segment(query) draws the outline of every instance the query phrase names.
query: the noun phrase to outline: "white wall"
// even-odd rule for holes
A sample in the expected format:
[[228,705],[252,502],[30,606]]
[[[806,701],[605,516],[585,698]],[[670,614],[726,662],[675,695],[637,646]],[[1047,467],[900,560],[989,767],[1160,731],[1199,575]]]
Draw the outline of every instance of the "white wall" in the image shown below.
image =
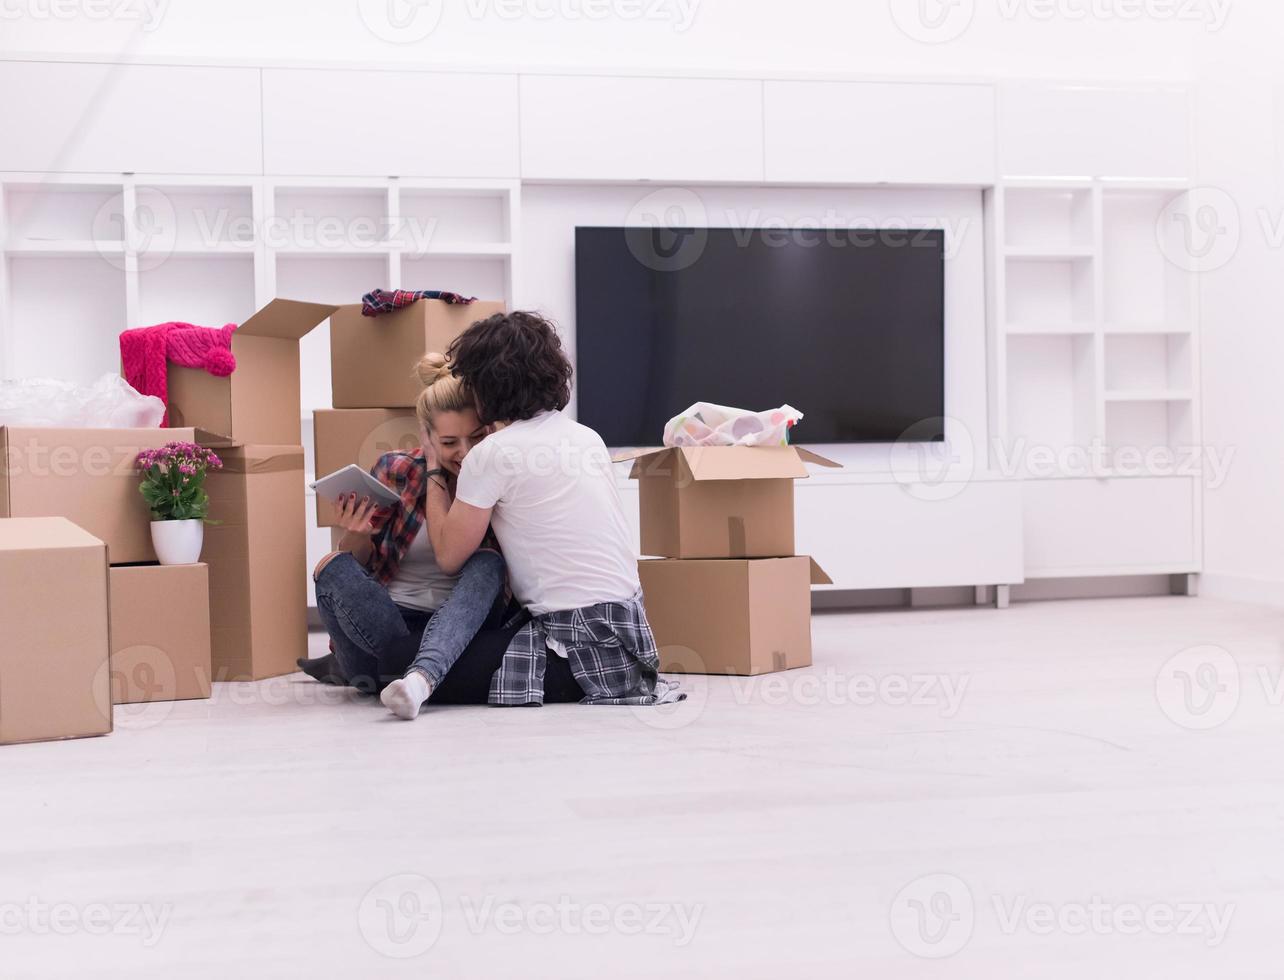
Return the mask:
[[[0,54],[91,56],[91,60],[198,59],[320,63],[342,61],[393,66],[404,64],[475,67],[623,68],[913,74],[956,74],[1118,79],[1186,77],[1207,22],[1222,13],[1228,0],[1160,0],[1102,5],[1101,0],[1057,0],[1048,16],[1048,0],[775,0],[417,0],[99,0],[72,4],[72,16],[49,16],[50,0],[9,0],[0,23]],[[943,30],[932,33],[917,21],[920,2],[929,15],[944,12]],[[1082,16],[1092,7],[1125,8],[1118,16]],[[111,19],[93,15],[97,9],[123,12]],[[1130,16],[1137,7],[1156,13]],[[1229,16],[1240,17],[1241,0]]]
[[1221,452],[1235,453],[1227,481],[1206,491],[1206,592],[1284,602],[1284,427],[1281,423],[1281,367],[1284,363],[1284,194],[1284,72],[1278,46],[1284,35],[1284,12],[1277,3],[1240,4],[1226,31],[1208,37],[1198,52],[1199,180],[1209,191],[1217,232],[1194,239],[1197,246],[1210,245],[1209,270],[1201,273],[1205,443]]

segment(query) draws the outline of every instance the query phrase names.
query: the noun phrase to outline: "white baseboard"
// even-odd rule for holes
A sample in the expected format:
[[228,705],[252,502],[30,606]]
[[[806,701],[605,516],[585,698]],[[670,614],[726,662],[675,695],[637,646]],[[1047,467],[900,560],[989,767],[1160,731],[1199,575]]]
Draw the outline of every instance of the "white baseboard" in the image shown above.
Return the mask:
[[1252,576],[1210,572],[1203,572],[1200,577],[1200,594],[1209,597],[1272,606],[1284,607],[1284,580],[1263,578]]

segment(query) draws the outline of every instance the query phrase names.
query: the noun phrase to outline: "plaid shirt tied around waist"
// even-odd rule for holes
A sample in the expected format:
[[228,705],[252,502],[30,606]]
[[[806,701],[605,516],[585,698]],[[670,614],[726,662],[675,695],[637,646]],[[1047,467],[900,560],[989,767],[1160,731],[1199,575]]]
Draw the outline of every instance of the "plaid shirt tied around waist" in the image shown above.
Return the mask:
[[515,634],[491,683],[489,702],[493,705],[517,706],[543,703],[547,648],[550,640],[565,651],[574,676],[586,695],[580,704],[599,705],[649,705],[670,703],[686,699],[677,684],[658,677],[659,659],[640,593],[627,600],[605,602],[582,608],[552,612],[533,619]]

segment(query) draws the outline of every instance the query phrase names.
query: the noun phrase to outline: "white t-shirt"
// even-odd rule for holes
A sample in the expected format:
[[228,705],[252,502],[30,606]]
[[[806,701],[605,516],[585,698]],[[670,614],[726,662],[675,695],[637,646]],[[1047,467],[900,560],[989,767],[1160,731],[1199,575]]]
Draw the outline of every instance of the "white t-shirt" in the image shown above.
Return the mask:
[[515,597],[534,615],[589,606],[600,602],[628,600],[639,590],[636,554],[624,515],[609,453],[599,434],[560,413],[551,411],[511,424],[483,440],[465,457],[458,480],[456,499],[480,508],[493,508],[491,523],[505,557]]
[[437,562],[425,520],[403,556],[395,576],[387,586],[389,594],[397,605],[427,612],[436,611],[451,594],[458,580],[458,576],[445,573]]

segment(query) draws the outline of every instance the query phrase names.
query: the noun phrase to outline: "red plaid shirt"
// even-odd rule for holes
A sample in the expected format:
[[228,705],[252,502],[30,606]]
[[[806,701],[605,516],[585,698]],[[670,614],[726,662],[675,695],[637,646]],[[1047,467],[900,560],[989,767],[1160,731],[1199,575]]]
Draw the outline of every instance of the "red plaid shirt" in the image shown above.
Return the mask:
[[[372,535],[373,552],[366,566],[375,580],[386,587],[395,577],[403,557],[416,537],[425,520],[426,466],[422,450],[418,448],[408,452],[396,451],[382,455],[371,470],[371,475],[398,494],[401,500]],[[480,547],[500,551],[499,544],[489,526]]]
[[418,533],[425,519],[426,466],[422,450],[417,448],[409,452],[390,452],[380,457],[371,471],[372,475],[399,495],[400,503],[394,507],[377,531],[372,536],[373,552],[366,566],[374,579],[385,586],[394,579],[403,557]]

